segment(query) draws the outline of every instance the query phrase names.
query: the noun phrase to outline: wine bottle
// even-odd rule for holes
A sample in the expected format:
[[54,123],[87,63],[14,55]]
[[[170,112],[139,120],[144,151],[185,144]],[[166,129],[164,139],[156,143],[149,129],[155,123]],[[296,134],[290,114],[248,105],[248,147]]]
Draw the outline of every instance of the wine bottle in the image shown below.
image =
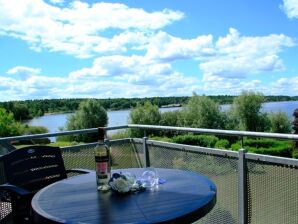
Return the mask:
[[110,154],[109,147],[105,144],[98,144],[95,149],[95,154],[96,172],[97,190],[103,191],[108,190],[108,182],[110,178],[111,174],[110,159]]

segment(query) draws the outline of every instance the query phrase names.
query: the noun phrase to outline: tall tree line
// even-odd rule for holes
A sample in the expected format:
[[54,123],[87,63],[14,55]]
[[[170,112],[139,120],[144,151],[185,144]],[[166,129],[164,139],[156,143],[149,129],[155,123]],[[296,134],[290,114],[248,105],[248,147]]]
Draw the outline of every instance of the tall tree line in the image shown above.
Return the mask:
[[[80,103],[87,99],[78,99],[52,99],[32,100],[18,101],[0,102],[0,108],[4,108],[7,112],[11,112],[13,115],[15,120],[19,121],[34,118],[32,117],[41,116],[47,113],[59,113],[74,112],[79,109]],[[155,105],[159,107],[170,105],[186,105],[191,97],[185,96],[179,97],[157,97],[135,98],[123,98],[93,99],[102,105],[104,109],[109,110],[118,110],[135,108],[139,104],[143,105],[148,101]],[[238,96],[224,95],[220,95],[216,96],[209,96],[210,99],[219,104],[232,104],[235,97]],[[264,102],[285,101],[298,100],[298,96],[264,96]]]

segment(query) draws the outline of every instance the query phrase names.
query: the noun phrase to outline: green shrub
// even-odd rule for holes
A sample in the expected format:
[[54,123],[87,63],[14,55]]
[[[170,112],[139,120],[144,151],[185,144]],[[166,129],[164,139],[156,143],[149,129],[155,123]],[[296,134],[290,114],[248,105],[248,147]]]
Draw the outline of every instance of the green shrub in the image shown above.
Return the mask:
[[233,143],[231,146],[231,150],[236,151],[238,151],[241,147],[240,143],[238,141],[237,143]]
[[13,113],[9,112],[7,112],[4,108],[0,108],[0,137],[5,137],[21,135],[24,133],[24,125],[20,123],[15,121]]
[[216,143],[219,139],[218,138],[214,136],[200,135],[186,134],[188,135],[182,135],[176,136],[172,138],[172,142],[182,144],[193,145],[197,145],[205,147],[214,147]]
[[72,140],[70,136],[71,135],[63,135],[61,136],[57,136],[56,138],[56,142],[71,142]]
[[[243,148],[252,153],[263,154],[275,156],[286,157],[292,157],[292,155],[293,147],[291,143],[287,141],[281,141],[269,139],[248,139],[244,141],[244,145]],[[241,146],[239,142],[238,142],[231,145],[231,149],[235,151],[240,150]]]
[[[157,105],[153,105],[150,101],[145,101],[144,105],[140,104],[136,104],[138,105],[130,111],[129,118],[129,123],[132,124],[138,124],[155,125],[159,124],[161,118],[161,114]],[[130,129],[131,136],[138,137],[143,137],[144,135],[144,130],[140,129]],[[146,130],[146,135],[148,136],[159,135],[159,131],[153,130]]]
[[110,139],[117,139],[130,138],[131,136],[131,132],[128,130],[120,130],[122,131],[118,131],[115,133],[109,133],[108,131],[108,135]]
[[172,139],[167,137],[166,137],[152,136],[154,137],[150,137],[150,140],[160,141],[165,142],[172,142]]
[[85,144],[81,142],[81,143],[73,141],[73,142],[66,141],[68,142],[58,141],[60,142],[56,142],[49,144],[52,146],[61,147],[74,146],[80,144]]
[[26,134],[41,134],[49,132],[47,128],[43,126],[26,126],[25,133]]
[[271,130],[269,131],[276,133],[290,133],[291,131],[291,122],[289,118],[286,113],[282,112],[279,112],[275,113],[270,113],[269,116],[270,121],[271,125]]
[[[77,111],[73,114],[68,116],[66,124],[64,130],[75,130],[92,128],[101,127],[105,127],[108,122],[108,118],[106,110],[101,106],[100,101],[93,99],[89,99],[81,102]],[[60,138],[59,137],[59,141],[67,141],[88,142],[94,142],[98,140],[98,133],[89,133],[87,134],[83,134],[71,135]]]
[[[48,129],[46,127],[42,126],[31,126],[25,125],[24,128],[24,133],[22,133],[26,135],[30,135],[41,134],[48,133]],[[37,138],[39,139],[35,139],[21,140],[14,143],[16,145],[24,145],[41,144],[48,144],[51,142],[49,138]]]
[[292,158],[298,159],[298,150],[294,149],[292,152]]
[[225,139],[220,139],[222,140],[217,141],[215,145],[215,148],[225,149],[229,149],[230,145],[229,141]]
[[262,103],[265,101],[264,96],[260,93],[249,91],[243,91],[238,97],[234,98],[232,106],[232,112],[236,119],[239,120],[239,128],[244,130],[251,131],[262,131],[266,130],[266,127],[268,122],[266,122],[266,115],[262,114],[261,111]]
[[282,144],[278,144],[274,147],[266,148],[262,147],[258,148],[251,147],[247,147],[247,150],[250,152],[259,154],[263,154],[275,156],[286,157],[292,157],[292,148],[291,144],[287,143],[280,143]]
[[216,103],[210,98],[206,96],[201,96],[194,94],[189,100],[187,104],[183,110],[181,110],[181,118],[182,118],[180,122],[182,126],[188,127],[205,128],[209,128],[218,129],[223,127],[224,125],[223,124],[222,113],[218,104]]
[[244,145],[246,146],[258,148],[262,147],[265,148],[274,147],[278,145],[279,143],[280,142],[275,140],[269,139],[247,139],[244,141]]

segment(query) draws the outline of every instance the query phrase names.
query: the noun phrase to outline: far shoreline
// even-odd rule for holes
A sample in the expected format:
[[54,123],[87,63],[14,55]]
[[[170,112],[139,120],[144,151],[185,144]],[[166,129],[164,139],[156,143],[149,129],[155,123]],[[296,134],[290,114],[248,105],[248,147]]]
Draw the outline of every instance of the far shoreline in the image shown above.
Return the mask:
[[[68,111],[64,112],[62,111],[58,111],[60,112],[56,112],[46,113],[40,116],[36,116],[31,119],[25,121],[25,123],[33,119],[39,118],[44,116],[59,115],[63,115],[72,114],[76,112],[74,111]],[[182,108],[185,106],[182,104],[172,104],[172,107],[170,103],[169,105],[165,105],[158,108],[160,109],[164,109],[177,108]],[[297,102],[298,104],[298,100],[285,100],[283,101],[268,101],[263,103],[263,104],[280,103],[293,102]],[[124,109],[114,110],[105,110],[108,112],[115,112],[128,111],[134,109],[132,108],[122,108]],[[219,104],[220,106],[227,107],[232,104]],[[298,106],[297,104],[297,108],[298,110]]]

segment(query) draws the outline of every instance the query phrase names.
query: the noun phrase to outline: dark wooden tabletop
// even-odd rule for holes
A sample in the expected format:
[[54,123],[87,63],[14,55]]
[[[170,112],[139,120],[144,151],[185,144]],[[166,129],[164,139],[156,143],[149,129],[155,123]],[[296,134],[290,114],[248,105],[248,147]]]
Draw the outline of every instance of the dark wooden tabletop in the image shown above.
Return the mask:
[[[216,200],[216,187],[213,182],[206,177],[194,172],[171,169],[157,169],[158,176],[166,180],[166,182],[155,187],[141,192],[125,194],[124,195],[109,191],[104,193],[98,192],[96,188],[95,173],[93,172],[70,178],[52,184],[38,192],[34,197],[32,201],[32,206],[34,221],[38,223],[102,223],[106,224],[113,223],[190,223],[199,219],[209,212],[215,204]],[[144,170],[143,168],[135,169],[122,169],[121,172],[129,172],[140,177]],[[113,172],[118,172],[121,170],[117,170]]]

